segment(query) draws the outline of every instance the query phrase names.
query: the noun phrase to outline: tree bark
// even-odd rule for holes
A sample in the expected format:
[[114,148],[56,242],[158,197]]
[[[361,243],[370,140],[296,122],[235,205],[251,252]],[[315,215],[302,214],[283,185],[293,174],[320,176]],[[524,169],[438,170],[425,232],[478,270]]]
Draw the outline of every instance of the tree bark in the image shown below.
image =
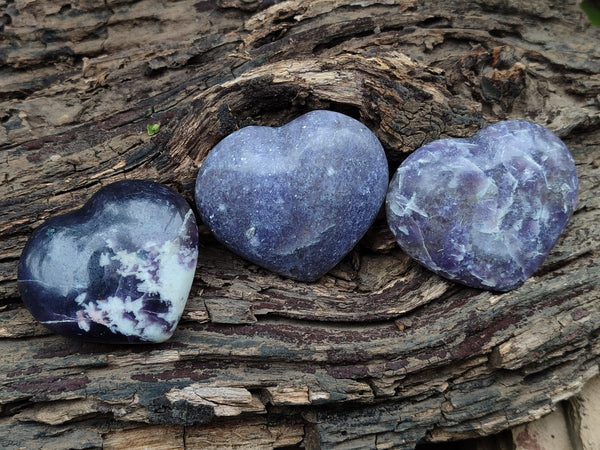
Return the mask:
[[[3,448],[113,448],[153,446],[203,448],[240,445],[255,448],[302,446],[309,448],[414,448],[416,443],[488,435],[545,415],[598,373],[600,357],[600,110],[600,30],[591,26],[575,1],[451,0],[320,0],[314,1],[220,0],[214,1],[0,0],[0,206],[0,442]],[[195,175],[206,153],[224,136],[247,124],[279,125],[313,109],[333,109],[360,119],[378,136],[387,151],[391,172],[412,151],[435,138],[468,136],[487,123],[520,117],[548,126],[566,142],[575,157],[580,183],[578,205],[571,223],[540,270],[518,290],[500,294],[461,287],[421,268],[396,247],[382,214],[352,253],[317,283],[301,283],[278,277],[231,254],[202,225],[198,270],[183,318],[171,341],[153,346],[112,346],[78,342],[51,334],[31,317],[19,299],[15,272],[19,255],[32,230],[50,217],[79,207],[102,186],[121,179],[148,178],[174,187],[192,204]],[[147,135],[146,124],[161,123],[157,135]]]

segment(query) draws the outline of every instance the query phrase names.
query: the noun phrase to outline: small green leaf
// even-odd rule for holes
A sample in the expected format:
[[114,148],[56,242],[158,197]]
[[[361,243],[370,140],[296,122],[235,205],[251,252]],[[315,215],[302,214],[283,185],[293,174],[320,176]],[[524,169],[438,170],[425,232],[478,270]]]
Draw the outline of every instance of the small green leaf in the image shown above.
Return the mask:
[[592,0],[584,0],[580,5],[581,9],[586,13],[592,25],[596,26],[600,26],[600,9],[599,2]]
[[154,124],[147,124],[147,132],[149,136],[152,136],[159,132],[160,127],[160,123],[156,123]]

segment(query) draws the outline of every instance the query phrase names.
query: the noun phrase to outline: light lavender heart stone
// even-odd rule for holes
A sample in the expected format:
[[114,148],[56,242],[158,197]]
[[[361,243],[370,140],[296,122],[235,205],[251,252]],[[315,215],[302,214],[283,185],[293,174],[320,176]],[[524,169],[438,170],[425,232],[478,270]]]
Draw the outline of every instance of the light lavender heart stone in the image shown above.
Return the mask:
[[365,125],[350,117],[333,111],[317,110],[303,115],[281,127],[248,126],[228,136],[212,149],[202,164],[197,177],[195,196],[200,215],[219,241],[244,258],[282,275],[302,281],[315,281],[338,263],[356,244],[373,222],[384,201],[389,180],[386,156],[378,139]]
[[557,136],[541,125],[521,120],[511,120],[489,125],[470,138],[437,140],[418,149],[401,164],[391,181],[386,200],[388,224],[396,239],[405,252],[429,269],[443,276],[469,286],[499,291],[507,291],[518,287],[538,269],[557,241],[572,215],[577,198],[578,180],[573,159],[567,147]]

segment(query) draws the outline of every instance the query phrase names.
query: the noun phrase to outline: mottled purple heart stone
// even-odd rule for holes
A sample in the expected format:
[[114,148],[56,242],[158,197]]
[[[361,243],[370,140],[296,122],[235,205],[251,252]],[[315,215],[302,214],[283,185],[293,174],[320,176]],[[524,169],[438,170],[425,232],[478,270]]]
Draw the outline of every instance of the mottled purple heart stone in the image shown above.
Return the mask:
[[575,166],[569,150],[559,138],[543,126],[523,120],[511,120],[490,125],[468,139],[444,139],[432,142],[414,152],[401,165],[391,181],[386,202],[388,223],[400,246],[411,256],[434,272],[469,286],[498,291],[506,291],[516,288],[535,272],[545,259],[565,228],[575,208],[578,184]]
[[37,228],[28,241],[22,253],[18,269],[18,284],[23,301],[34,317],[44,325],[58,334],[91,341],[112,343],[161,342],[171,337],[184,309],[195,272],[197,257],[197,228],[193,212],[183,198],[166,186],[148,181],[138,180],[117,182],[101,189],[79,210],[50,219]]
[[196,182],[196,202],[201,216],[219,241],[246,259],[282,275],[303,281],[315,281],[334,266],[352,249],[374,220],[384,201],[389,175],[386,157],[380,142],[368,128],[356,120],[340,113],[321,110],[308,113],[279,128],[252,126],[241,129],[228,136],[212,149],[201,166]]

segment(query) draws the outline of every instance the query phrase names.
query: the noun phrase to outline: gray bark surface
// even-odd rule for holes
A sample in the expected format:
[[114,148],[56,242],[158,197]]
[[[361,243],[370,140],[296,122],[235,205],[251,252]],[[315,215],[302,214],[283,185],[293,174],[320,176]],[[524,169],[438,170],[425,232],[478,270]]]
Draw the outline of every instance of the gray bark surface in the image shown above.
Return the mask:
[[[0,0],[0,356],[0,441],[2,448],[139,448],[159,445],[163,448],[240,446],[267,448],[297,445],[309,448],[414,448],[416,443],[488,435],[545,415],[560,401],[576,394],[598,371],[600,358],[600,106],[600,30],[591,26],[575,1],[530,0],[426,1],[412,0],[218,1]],[[540,270],[518,290],[500,294],[465,288],[434,275],[410,260],[395,244],[382,214],[353,252],[319,282],[307,284],[280,278],[231,254],[201,226],[199,267],[179,329],[169,342],[152,346],[112,346],[77,342],[51,334],[31,317],[20,301],[16,278],[18,257],[31,232],[49,217],[78,208],[103,185],[122,179],[150,178],[175,188],[191,203],[196,172],[208,150],[226,135],[247,124],[280,125],[312,109],[333,109],[360,119],[380,138],[393,171],[404,157],[423,144],[442,137],[467,137],[487,123],[516,118],[535,120],[558,134],[573,152],[580,181],[579,201],[571,223]],[[159,134],[147,136],[146,124],[161,123]]]

